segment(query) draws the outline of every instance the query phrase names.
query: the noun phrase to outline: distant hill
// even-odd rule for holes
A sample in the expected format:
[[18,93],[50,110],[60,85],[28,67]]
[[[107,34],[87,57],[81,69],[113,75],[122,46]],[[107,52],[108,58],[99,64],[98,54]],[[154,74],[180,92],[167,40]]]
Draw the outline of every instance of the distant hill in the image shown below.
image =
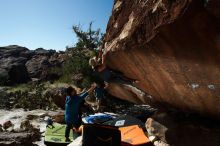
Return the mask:
[[0,84],[3,85],[11,85],[19,83],[25,83],[32,80],[42,80],[47,78],[48,76],[48,72],[50,68],[56,66],[60,66],[64,62],[65,56],[63,52],[57,52],[54,50],[46,50],[42,48],[39,48],[35,50],[29,50],[28,48],[15,45],[11,45],[4,47],[0,47]]

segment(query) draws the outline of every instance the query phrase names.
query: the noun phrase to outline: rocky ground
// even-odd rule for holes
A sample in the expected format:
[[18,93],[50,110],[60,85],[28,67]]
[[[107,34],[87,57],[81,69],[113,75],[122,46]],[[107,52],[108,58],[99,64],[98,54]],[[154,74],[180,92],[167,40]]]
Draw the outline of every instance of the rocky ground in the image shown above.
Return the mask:
[[[49,111],[36,109],[31,111],[26,111],[23,109],[12,109],[10,110],[0,110],[0,123],[2,126],[0,130],[0,141],[1,141],[0,145],[11,146],[17,145],[20,146],[26,146],[35,145],[44,146],[43,141],[44,133],[46,126],[46,122],[49,117],[53,118],[54,122],[64,123],[64,110]],[[138,115],[143,119],[143,123],[149,117],[150,117],[155,110],[149,106],[145,105],[135,105],[121,100],[110,98],[104,101],[101,111],[114,113],[119,114],[128,114],[134,116]],[[87,115],[95,112],[89,106],[83,108],[84,114],[82,115]]]
[[[139,105],[118,99],[112,97],[108,95],[100,107],[99,111],[104,112],[109,112],[119,114],[125,114],[130,115],[136,117],[140,119],[144,122],[146,126],[146,130],[152,142],[156,146],[166,146],[171,145],[180,146],[184,145],[191,146],[199,145],[204,146],[216,146],[220,144],[220,130],[219,121],[214,120],[209,118],[203,117],[197,114],[187,114],[179,112],[175,109],[169,110],[169,111],[165,108],[155,109],[148,105]],[[38,109],[27,110],[21,109],[14,109],[12,105],[12,108],[8,109],[4,109],[0,110],[0,145],[14,146],[15,145],[22,146],[26,146],[35,145],[44,146],[43,141],[44,133],[46,125],[46,122],[49,117],[53,118],[55,122],[64,123],[64,110],[57,110],[51,111],[50,108],[42,110]],[[53,99],[62,109],[64,98],[63,87],[52,88],[48,93],[53,95]],[[87,103],[83,108],[83,115],[86,115],[94,113],[94,107],[92,108],[91,106],[93,102],[91,99],[88,99],[89,107]],[[61,95],[57,93],[62,93]]]
[[24,146],[39,145],[43,146],[43,139],[42,137],[44,133],[46,126],[46,122],[47,118],[52,117],[54,117],[54,119],[59,120],[58,117],[61,112],[63,116],[63,111],[51,111],[39,110],[25,111],[22,109],[14,109],[9,111],[7,110],[0,110],[0,119],[1,117],[0,123],[3,125],[1,129],[0,136],[0,145],[7,146],[15,146],[13,145],[20,146]]

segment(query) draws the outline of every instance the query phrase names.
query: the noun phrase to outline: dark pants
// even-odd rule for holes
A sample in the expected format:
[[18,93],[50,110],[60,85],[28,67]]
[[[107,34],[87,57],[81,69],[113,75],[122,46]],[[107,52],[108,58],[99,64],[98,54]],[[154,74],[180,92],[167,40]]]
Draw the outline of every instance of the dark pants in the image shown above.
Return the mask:
[[65,137],[68,138],[69,138],[70,130],[72,129],[73,132],[73,127],[77,129],[80,127],[81,123],[81,121],[79,121],[79,122],[75,124],[68,122],[66,122],[67,125],[65,131]]
[[69,123],[68,122],[65,130],[65,137],[68,138],[69,138],[70,130],[72,129],[73,131],[73,124]]

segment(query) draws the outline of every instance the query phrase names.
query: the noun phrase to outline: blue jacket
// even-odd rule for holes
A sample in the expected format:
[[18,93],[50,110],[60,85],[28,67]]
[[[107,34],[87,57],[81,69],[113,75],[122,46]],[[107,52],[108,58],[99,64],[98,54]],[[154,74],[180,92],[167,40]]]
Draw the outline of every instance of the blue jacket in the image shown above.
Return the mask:
[[79,114],[80,104],[87,95],[88,97],[88,92],[85,92],[79,95],[72,96],[68,96],[66,97],[65,108],[65,121],[68,123],[75,124],[73,123],[78,123],[78,122],[80,119],[81,118]]
[[94,96],[99,99],[103,99],[104,97],[104,89],[100,87],[96,87],[94,90]]

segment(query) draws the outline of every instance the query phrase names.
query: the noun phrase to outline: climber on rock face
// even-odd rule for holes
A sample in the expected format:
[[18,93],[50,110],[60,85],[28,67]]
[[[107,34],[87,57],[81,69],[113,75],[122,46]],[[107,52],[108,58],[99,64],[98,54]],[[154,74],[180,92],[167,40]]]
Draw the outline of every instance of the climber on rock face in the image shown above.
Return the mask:
[[133,84],[136,80],[125,77],[122,72],[111,70],[109,69],[106,64],[106,56],[107,54],[102,52],[102,49],[100,49],[99,56],[98,58],[96,57],[91,58],[89,61],[89,63],[94,71],[94,73],[98,75],[101,79],[102,80],[108,83],[114,81],[118,81],[118,80],[126,84]]
[[[97,79],[96,83],[98,84],[103,82],[104,84],[103,90],[104,89],[108,87],[108,83],[115,83],[124,84],[124,88],[129,91],[133,93],[138,97],[142,99],[143,99],[149,94],[147,94],[143,91],[135,86],[134,87],[134,83],[136,83],[139,81],[125,77],[122,72],[112,70],[107,67],[106,62],[106,57],[107,53],[103,53],[102,49],[100,49],[99,55],[98,59],[97,57],[94,57],[89,60],[89,64],[91,65],[93,70],[94,70],[94,78],[96,78]],[[97,83],[98,80],[99,83]]]

